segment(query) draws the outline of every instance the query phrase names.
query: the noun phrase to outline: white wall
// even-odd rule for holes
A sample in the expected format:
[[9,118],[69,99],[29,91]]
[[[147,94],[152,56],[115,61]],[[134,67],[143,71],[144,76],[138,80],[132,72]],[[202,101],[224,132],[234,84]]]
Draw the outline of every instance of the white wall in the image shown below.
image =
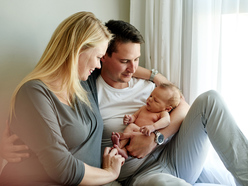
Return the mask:
[[[131,0],[130,3],[130,23],[138,29],[142,35],[145,41],[145,18],[142,16],[145,15],[146,3],[146,1],[142,0]],[[141,53],[139,65],[145,67],[145,44],[142,44],[141,47]],[[139,7],[139,9],[136,8]]]
[[[108,21],[110,19],[117,19],[129,22],[129,14],[130,0],[0,0],[0,134],[2,134],[3,127],[8,115],[8,111],[11,95],[17,85],[26,74],[35,66],[43,52],[53,32],[60,22],[70,15],[79,11],[92,11],[98,18],[104,22]],[[1,167],[1,157],[0,159],[0,169]]]

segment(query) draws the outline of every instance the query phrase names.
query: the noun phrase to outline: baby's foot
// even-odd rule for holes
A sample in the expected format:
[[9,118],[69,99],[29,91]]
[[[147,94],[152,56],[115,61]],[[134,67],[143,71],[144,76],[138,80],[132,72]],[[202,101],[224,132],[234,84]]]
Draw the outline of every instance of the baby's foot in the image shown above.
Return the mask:
[[124,147],[123,149],[119,148],[119,146],[118,145],[114,145],[115,149],[116,147],[118,151],[118,154],[125,158],[126,160],[128,157],[127,151]]
[[119,142],[120,138],[120,134],[116,132],[113,132],[111,137],[112,143],[117,145],[118,147],[120,144]]

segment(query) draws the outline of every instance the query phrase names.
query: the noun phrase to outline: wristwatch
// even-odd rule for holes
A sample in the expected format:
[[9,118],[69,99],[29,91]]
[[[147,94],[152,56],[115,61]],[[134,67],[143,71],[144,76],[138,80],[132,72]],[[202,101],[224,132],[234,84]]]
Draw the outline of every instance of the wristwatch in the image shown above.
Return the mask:
[[155,75],[158,74],[158,70],[154,69],[152,69],[152,72],[149,80],[152,81],[153,81]]
[[163,144],[164,140],[164,135],[159,132],[160,131],[155,130],[154,132],[155,136],[155,142],[159,145]]

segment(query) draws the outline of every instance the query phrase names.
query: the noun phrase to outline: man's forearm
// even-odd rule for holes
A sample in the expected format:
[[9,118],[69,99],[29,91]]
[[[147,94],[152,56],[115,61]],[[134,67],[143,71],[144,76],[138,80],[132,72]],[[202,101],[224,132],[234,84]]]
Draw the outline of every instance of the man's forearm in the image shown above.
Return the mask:
[[150,71],[152,70],[149,70],[143,67],[139,66],[138,67],[134,74],[132,75],[135,77],[141,79],[149,80],[150,77],[152,72]]
[[[149,80],[151,76],[152,72],[152,71],[147,69],[140,66],[139,66],[136,71],[133,75],[135,77],[141,79]],[[171,83],[166,77],[159,73],[155,75],[153,81],[156,85],[157,86],[161,83]]]
[[168,116],[169,117],[164,117],[160,119],[156,122],[153,124],[155,130],[159,130],[169,126],[170,124],[170,117]]
[[177,107],[171,112],[170,117],[170,125],[165,128],[158,130],[163,134],[165,139],[166,139],[172,135],[173,135],[179,130],[180,126],[184,119],[187,114],[188,111],[190,107],[186,101],[182,98],[180,103],[178,107]]

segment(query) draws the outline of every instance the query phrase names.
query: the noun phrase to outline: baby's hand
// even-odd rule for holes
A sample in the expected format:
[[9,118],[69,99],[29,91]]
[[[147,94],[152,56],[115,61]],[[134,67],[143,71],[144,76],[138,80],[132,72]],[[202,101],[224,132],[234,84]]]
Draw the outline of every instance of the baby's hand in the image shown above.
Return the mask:
[[123,123],[126,125],[130,124],[132,119],[132,115],[125,115],[123,119]]
[[140,128],[140,133],[141,131],[144,135],[149,136],[150,136],[151,133],[155,131],[155,129],[153,125],[146,125],[148,126],[144,126]]

